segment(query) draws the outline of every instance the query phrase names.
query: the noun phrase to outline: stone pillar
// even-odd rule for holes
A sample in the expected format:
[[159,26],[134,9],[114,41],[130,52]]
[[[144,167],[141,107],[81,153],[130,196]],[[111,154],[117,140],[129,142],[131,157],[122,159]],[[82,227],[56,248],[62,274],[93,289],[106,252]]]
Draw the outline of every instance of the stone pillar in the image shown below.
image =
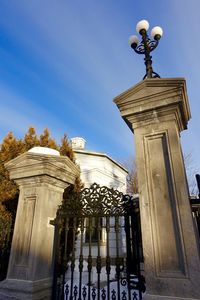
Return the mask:
[[144,299],[153,299],[157,300],[166,299],[170,300],[175,299],[200,299],[200,255],[196,232],[194,226],[190,207],[187,183],[180,141],[180,132],[187,128],[187,123],[190,118],[190,113],[185,80],[181,78],[164,79],[157,78],[153,79],[146,79],[123,93],[113,100],[117,105],[123,118],[135,135],[136,155],[137,170],[138,174],[142,236],[145,264],[145,272],[147,292]]
[[58,206],[62,203],[64,189],[70,184],[74,183],[75,179],[79,172],[77,166],[66,157],[27,152],[12,160],[5,165],[10,174],[10,178],[14,180],[19,186],[20,192],[15,225],[8,271],[6,280],[0,283],[0,299],[51,299],[52,280],[53,270],[53,253],[54,231],[54,226],[50,225],[50,221],[55,218]]

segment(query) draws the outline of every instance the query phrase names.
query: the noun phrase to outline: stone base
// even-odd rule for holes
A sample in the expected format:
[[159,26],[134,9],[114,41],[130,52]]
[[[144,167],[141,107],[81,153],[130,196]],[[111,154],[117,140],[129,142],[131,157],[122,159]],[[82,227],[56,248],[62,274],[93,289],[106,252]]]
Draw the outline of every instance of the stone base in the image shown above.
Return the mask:
[[185,298],[181,297],[165,296],[153,295],[145,294],[142,298],[142,300],[199,300],[200,298],[196,299],[198,298]]
[[46,278],[48,279],[44,279],[35,281],[31,281],[12,279],[7,279],[1,282],[0,285],[0,300],[49,300],[51,299],[52,289],[52,278]]

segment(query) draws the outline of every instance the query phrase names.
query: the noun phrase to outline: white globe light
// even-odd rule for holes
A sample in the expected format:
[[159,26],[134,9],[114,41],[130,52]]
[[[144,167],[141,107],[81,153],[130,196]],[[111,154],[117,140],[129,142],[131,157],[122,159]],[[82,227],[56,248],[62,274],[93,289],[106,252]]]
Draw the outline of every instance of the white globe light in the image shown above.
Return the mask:
[[163,31],[161,27],[157,26],[155,26],[151,31],[151,36],[154,40],[156,36],[159,36],[159,38],[163,35]]
[[149,24],[147,20],[142,20],[138,22],[136,26],[136,30],[139,34],[141,30],[144,29],[147,31],[149,28]]
[[139,41],[137,36],[136,35],[132,35],[132,37],[131,35],[128,41],[130,46],[134,44],[137,45],[138,45],[138,43]]

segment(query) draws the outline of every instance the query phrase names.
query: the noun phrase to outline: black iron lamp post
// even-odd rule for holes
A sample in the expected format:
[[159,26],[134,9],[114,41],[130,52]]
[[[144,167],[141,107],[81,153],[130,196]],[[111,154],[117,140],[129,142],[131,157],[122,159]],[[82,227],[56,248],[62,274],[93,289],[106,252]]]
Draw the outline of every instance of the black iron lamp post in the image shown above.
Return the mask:
[[148,78],[153,78],[160,77],[157,73],[153,71],[152,64],[152,57],[150,54],[157,46],[161,37],[163,33],[163,32],[162,28],[158,26],[154,27],[151,31],[151,35],[152,39],[150,39],[147,33],[148,29],[149,29],[149,25],[148,21],[144,20],[142,20],[137,23],[136,30],[142,37],[142,39],[140,43],[139,42],[138,37],[135,35],[130,36],[129,41],[130,46],[132,47],[137,54],[143,54],[145,55],[144,62],[145,60],[146,69],[146,73],[143,79]]

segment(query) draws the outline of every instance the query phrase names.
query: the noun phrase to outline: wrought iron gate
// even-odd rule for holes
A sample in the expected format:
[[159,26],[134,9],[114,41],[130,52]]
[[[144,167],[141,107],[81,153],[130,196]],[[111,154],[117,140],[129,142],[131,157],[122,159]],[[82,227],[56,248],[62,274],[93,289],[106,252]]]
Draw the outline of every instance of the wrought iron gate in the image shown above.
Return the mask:
[[55,227],[55,242],[56,246],[55,255],[55,267],[54,276],[53,299],[79,300],[102,299],[120,299],[124,300],[129,299],[137,300],[142,299],[142,294],[145,290],[144,279],[140,271],[140,231],[138,210],[138,206],[132,197],[123,194],[116,190],[105,187],[101,187],[97,184],[93,184],[90,188],[85,188],[79,193],[71,193],[69,196],[58,209],[57,216],[53,223]]

